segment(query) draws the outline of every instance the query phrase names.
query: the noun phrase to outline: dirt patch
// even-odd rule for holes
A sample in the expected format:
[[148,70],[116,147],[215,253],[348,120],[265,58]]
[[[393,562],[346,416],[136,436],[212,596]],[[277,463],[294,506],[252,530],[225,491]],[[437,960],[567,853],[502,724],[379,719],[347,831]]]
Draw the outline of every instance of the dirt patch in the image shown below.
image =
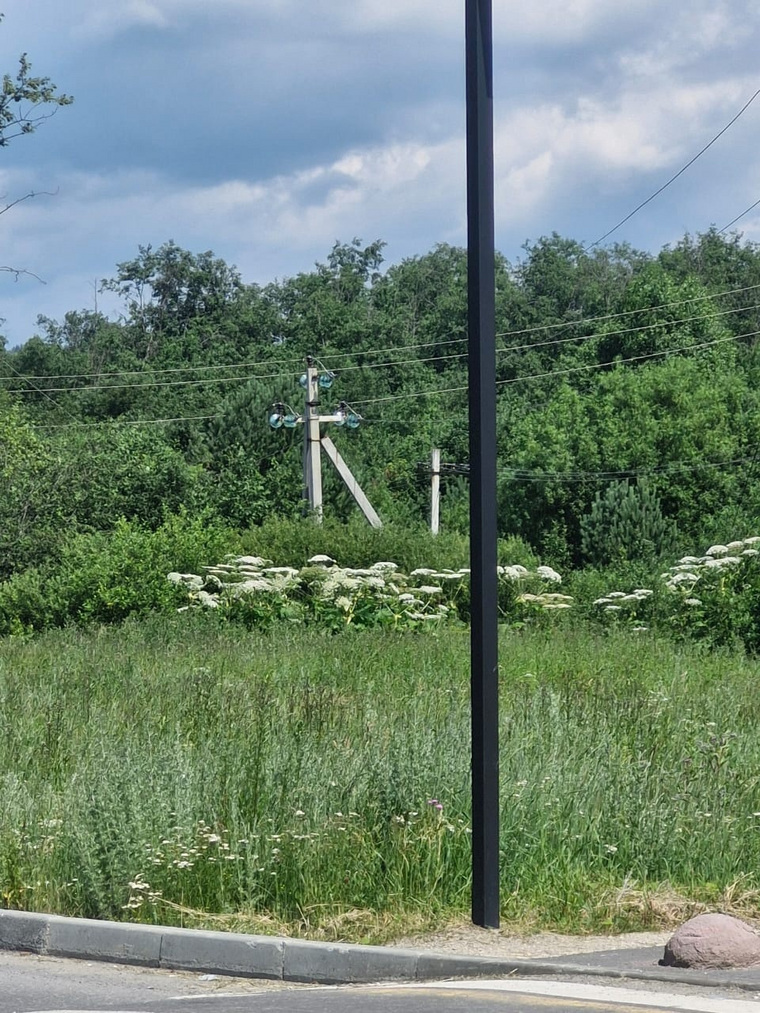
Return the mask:
[[544,932],[528,935],[512,935],[500,930],[490,930],[467,924],[462,924],[441,932],[413,937],[404,937],[393,942],[392,946],[460,955],[491,957],[506,959],[550,958],[579,953],[641,947],[664,946],[671,935],[672,931],[625,933],[613,936],[578,936]]

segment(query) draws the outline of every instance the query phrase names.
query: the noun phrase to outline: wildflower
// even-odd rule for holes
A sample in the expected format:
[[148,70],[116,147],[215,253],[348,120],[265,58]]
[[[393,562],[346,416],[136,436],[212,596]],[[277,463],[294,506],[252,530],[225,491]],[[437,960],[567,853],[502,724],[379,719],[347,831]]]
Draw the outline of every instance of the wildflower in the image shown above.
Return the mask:
[[727,546],[717,544],[719,545],[714,545],[707,549],[705,555],[709,557],[715,557],[728,555],[730,550]]
[[613,854],[617,852],[618,850],[617,846],[616,846],[610,844],[606,844],[605,849],[608,853]]
[[699,576],[692,572],[679,572],[672,576],[668,581],[668,586],[673,587],[685,582],[695,583],[699,580]]
[[427,804],[433,808],[438,811],[443,811],[443,806],[438,799],[433,798],[427,800]]
[[737,557],[728,556],[724,556],[719,558],[710,558],[703,564],[705,568],[714,569],[721,569],[727,566],[736,565],[742,561]]
[[503,575],[510,580],[518,580],[528,575],[529,572],[526,568],[519,564],[512,565],[506,566],[503,569]]
[[560,574],[551,567],[542,565],[538,567],[536,571],[537,575],[548,581],[559,584],[562,583],[562,578]]

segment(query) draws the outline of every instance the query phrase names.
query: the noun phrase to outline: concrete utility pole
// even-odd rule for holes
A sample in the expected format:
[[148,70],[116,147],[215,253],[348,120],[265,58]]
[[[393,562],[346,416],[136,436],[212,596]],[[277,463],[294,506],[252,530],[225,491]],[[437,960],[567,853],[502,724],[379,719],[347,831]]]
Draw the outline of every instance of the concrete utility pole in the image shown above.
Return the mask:
[[497,568],[495,322],[492,0],[466,0],[466,70],[467,144],[469,399],[471,483],[470,516],[471,560],[471,689],[472,731],[472,919],[475,924],[493,929],[499,927],[499,757]]
[[306,396],[303,420],[305,441],[304,448],[304,473],[306,496],[310,511],[318,523],[323,523],[323,502],[320,449],[321,445],[319,406],[319,373],[310,356],[306,361]]
[[470,468],[469,464],[441,462],[441,450],[436,448],[432,450],[430,463],[424,462],[417,462],[417,470],[420,475],[431,476],[431,503],[430,514],[431,532],[434,536],[439,533],[440,527],[441,478],[460,476],[470,477]]
[[334,378],[330,371],[320,372],[312,357],[306,357],[306,370],[300,381],[306,390],[303,416],[297,416],[283,403],[275,404],[269,418],[270,427],[276,430],[283,428],[293,428],[299,424],[304,424],[304,450],[303,454],[304,496],[317,523],[323,523],[323,497],[321,463],[321,451],[325,452],[367,520],[375,528],[382,528],[382,522],[355,477],[330,438],[322,435],[320,427],[322,423],[332,423],[349,428],[357,428],[362,418],[342,401],[336,413],[323,415],[319,414],[319,391],[323,384],[329,388]]
[[435,448],[432,452],[431,467],[431,532],[435,537],[439,532],[440,510],[440,497],[441,453],[440,449]]

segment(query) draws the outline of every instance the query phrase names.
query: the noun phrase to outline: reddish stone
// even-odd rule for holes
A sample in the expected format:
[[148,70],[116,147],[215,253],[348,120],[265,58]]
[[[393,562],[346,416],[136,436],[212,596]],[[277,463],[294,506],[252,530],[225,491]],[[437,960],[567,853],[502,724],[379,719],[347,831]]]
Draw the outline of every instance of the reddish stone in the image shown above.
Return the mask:
[[695,968],[734,968],[747,967],[760,963],[760,933],[749,924],[729,915],[711,913],[698,915],[685,923],[677,930],[666,945],[662,964],[669,966]]

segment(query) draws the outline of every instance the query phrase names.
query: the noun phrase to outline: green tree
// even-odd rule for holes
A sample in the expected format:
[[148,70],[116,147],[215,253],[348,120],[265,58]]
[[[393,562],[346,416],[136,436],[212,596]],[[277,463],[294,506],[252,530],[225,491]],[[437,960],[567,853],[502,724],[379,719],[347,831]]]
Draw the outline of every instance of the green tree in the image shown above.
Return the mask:
[[53,115],[59,107],[71,104],[73,100],[71,96],[59,93],[55,84],[47,77],[37,77],[32,75],[30,62],[26,53],[19,57],[19,66],[15,76],[8,73],[4,74],[0,99],[0,146],[6,146],[14,138],[34,132],[41,122]]
[[659,500],[654,492],[645,484],[632,485],[626,481],[611,483],[604,493],[598,492],[590,509],[581,521],[582,551],[584,561],[595,566],[607,566],[627,560],[653,562],[674,551],[677,535],[675,524],[664,517]]

